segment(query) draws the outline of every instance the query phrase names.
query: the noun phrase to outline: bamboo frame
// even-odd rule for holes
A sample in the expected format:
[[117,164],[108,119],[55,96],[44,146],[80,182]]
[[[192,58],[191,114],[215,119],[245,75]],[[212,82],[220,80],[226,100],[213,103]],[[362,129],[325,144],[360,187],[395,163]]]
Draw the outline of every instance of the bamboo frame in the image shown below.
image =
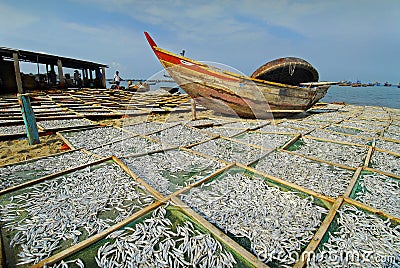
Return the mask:
[[312,253],[313,254],[319,245],[322,239],[336,215],[338,209],[339,209],[343,202],[343,197],[339,197],[332,206],[324,220],[315,234],[313,238],[304,251],[302,252],[301,257],[298,261],[293,267],[297,268],[304,267],[307,263],[307,259],[308,261],[309,254],[306,257],[306,253]]
[[98,124],[94,123],[89,120],[85,118],[69,118],[72,119],[84,119],[91,122],[93,124],[89,125],[80,125],[72,126],[60,127],[48,128],[42,127],[39,120],[38,125],[42,130],[42,131],[49,132],[49,131],[54,132],[58,132],[66,130],[84,130],[86,127],[91,126],[99,126]]
[[127,173],[145,187],[152,195],[156,197],[157,200],[163,200],[164,198],[164,196],[147,183],[144,179],[140,178],[137,174],[130,170],[130,168],[126,165],[118,158],[114,156],[110,157],[113,159],[115,163],[116,163]]
[[364,165],[362,166],[368,167],[373,153],[374,147],[372,146],[370,146],[368,152],[364,161]]
[[347,197],[343,197],[345,202],[346,203],[357,207],[373,214],[389,219],[398,222],[396,223],[400,223],[400,218],[395,217],[380,210],[364,204]]
[[374,147],[374,151],[379,151],[377,152],[385,153],[398,157],[400,157],[400,153],[398,153],[394,152],[379,148],[380,147]]
[[[346,133],[339,132],[328,129],[325,128],[330,126],[329,124],[327,125],[323,128],[321,128],[322,131],[339,135],[352,137],[355,138],[363,139],[364,140],[369,141],[373,139],[373,137],[369,138],[362,136]],[[313,137],[315,136],[310,135],[312,137]],[[308,133],[307,136],[309,136]],[[315,137],[316,138],[318,138],[319,137]]]
[[363,170],[364,170],[380,174],[390,177],[395,179],[400,180],[400,175],[398,175],[394,174],[379,170],[367,167],[364,167]]
[[61,171],[44,176],[37,179],[31,180],[21,184],[4,189],[0,191],[0,197],[5,194],[36,184],[42,182],[46,180],[53,179],[60,176],[79,170],[89,166],[100,164],[107,161],[113,159],[110,157],[106,157],[108,158],[103,158],[99,160],[92,162],[87,163],[83,165],[77,166],[73,168],[62,170]]
[[316,137],[307,135],[303,135],[303,138],[308,139],[316,140],[318,141],[334,143],[338,144],[351,146],[364,147],[368,147],[368,145],[364,145],[360,144],[352,143],[344,141],[331,140],[323,138]]
[[219,240],[230,247],[235,251],[241,255],[245,260],[255,267],[268,267],[266,264],[257,259],[253,254],[246,250],[240,245],[212,224],[206,220],[189,207],[183,202],[175,196],[171,196],[171,200],[175,205],[179,207],[185,212],[192,218],[203,226]]
[[95,235],[56,254],[36,264],[31,266],[31,268],[37,268],[42,267],[46,264],[47,265],[51,265],[66,258],[96,242],[104,238],[111,233],[121,228],[136,219],[142,216],[153,209],[155,209],[163,203],[160,201],[155,201],[154,203],[144,208],[133,214],[124,220],[112,226],[101,233]]
[[26,162],[34,161],[50,157],[52,157],[64,154],[69,153],[76,151],[80,150],[79,149],[75,149],[73,150],[69,150],[65,152],[62,152],[54,154],[42,156],[31,158],[30,159],[17,162],[1,165],[0,164],[0,168],[14,165],[28,163]]
[[301,154],[291,151],[280,149],[277,150],[283,151],[287,153],[305,158],[316,162],[323,163],[334,166],[344,169],[351,170],[356,170],[356,168],[344,165],[341,164],[328,161],[319,158],[313,157],[306,155]]
[[284,180],[262,172],[247,166],[245,166],[239,163],[235,163],[236,166],[243,169],[250,171],[250,172],[255,174],[266,178],[272,181],[285,186],[306,194],[310,195],[319,199],[326,201],[330,203],[334,203],[335,199],[316,192],[312,190],[310,190],[302,186],[300,186],[294,183],[289,182]]
[[188,191],[193,188],[198,186],[208,181],[213,179],[217,176],[227,171],[231,168],[235,166],[235,162],[230,164],[217,170],[213,173],[200,180],[182,188],[175,192],[170,195],[171,196],[175,196],[175,197]]
[[353,175],[351,180],[343,196],[345,197],[349,197],[361,173],[363,169],[363,167],[359,167]]

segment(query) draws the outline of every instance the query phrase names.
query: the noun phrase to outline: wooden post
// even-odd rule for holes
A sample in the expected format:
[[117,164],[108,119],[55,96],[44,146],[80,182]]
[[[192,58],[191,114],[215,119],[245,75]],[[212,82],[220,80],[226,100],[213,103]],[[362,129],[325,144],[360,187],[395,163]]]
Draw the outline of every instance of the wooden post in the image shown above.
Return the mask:
[[105,74],[106,76],[105,67],[102,67],[102,75],[101,84],[103,88],[107,88],[106,85],[106,79]]
[[20,71],[18,55],[17,53],[13,53],[14,64],[15,74],[16,81],[18,90],[19,95],[24,93],[22,85],[22,81]]
[[86,87],[86,83],[87,79],[86,78],[85,69],[82,69],[82,87]]
[[196,104],[194,99],[191,99],[191,107],[193,120],[196,120],[197,119],[196,110]]
[[14,64],[15,74],[18,90],[18,101],[20,105],[23,118],[29,143],[31,145],[40,143],[36,121],[31,105],[30,100],[28,95],[24,95],[24,90],[23,90],[19,64],[18,54],[13,52]]
[[63,76],[62,63],[62,62],[59,58],[57,61],[58,69],[59,83],[60,87],[63,87],[65,85],[65,81]]
[[28,95],[19,93],[18,96],[18,101],[21,107],[22,114],[28,139],[30,145],[38,144],[40,143],[38,131],[35,116],[33,110],[31,106],[30,99]]
[[50,65],[46,64],[46,72],[47,82],[46,80],[47,84],[48,84],[50,80],[49,73],[49,66]]

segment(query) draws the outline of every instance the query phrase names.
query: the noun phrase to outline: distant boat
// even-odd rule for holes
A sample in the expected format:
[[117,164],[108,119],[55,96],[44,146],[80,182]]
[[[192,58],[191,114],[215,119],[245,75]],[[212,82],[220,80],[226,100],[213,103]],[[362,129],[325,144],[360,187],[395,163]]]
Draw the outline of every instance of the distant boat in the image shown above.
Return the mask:
[[[272,112],[275,117],[292,115],[307,110],[325,96],[330,85],[338,83],[336,82],[308,82],[297,85],[292,85],[275,82],[267,81],[222,70],[199,62],[180,55],[175,54],[160,48],[156,44],[146,31],[145,35],[153,51],[165,69],[180,87],[198,103],[207,108],[223,114],[232,114],[247,118],[270,118]],[[290,73],[291,67],[293,72],[300,66],[287,64]],[[267,64],[255,71],[261,71],[262,67],[272,67]],[[261,72],[262,75],[267,73]]]
[[348,81],[341,81],[337,84],[340,86],[351,86],[352,83]]
[[393,85],[387,82],[385,82],[384,85],[385,86],[391,87]]
[[400,87],[400,81],[397,86],[399,89]]

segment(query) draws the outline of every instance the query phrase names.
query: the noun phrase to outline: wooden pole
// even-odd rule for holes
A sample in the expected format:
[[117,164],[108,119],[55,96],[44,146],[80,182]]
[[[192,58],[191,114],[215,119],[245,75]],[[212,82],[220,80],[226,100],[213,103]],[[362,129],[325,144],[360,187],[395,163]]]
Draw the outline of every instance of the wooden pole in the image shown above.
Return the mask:
[[58,69],[59,83],[60,87],[63,87],[65,85],[65,81],[63,76],[62,63],[62,62],[59,58],[57,61]]
[[86,87],[87,85],[87,76],[86,69],[82,69],[82,87]]
[[23,94],[24,92],[22,85],[22,81],[20,71],[20,69],[18,55],[17,53],[13,53],[14,64],[15,74],[16,81],[17,85],[18,91],[19,94]]
[[105,67],[102,67],[102,77],[101,82],[102,88],[107,88],[106,85],[106,79],[105,75],[106,75]]
[[49,66],[50,65],[46,64],[46,72],[47,82],[48,84],[50,80],[49,75]]
[[18,101],[20,105],[23,118],[29,143],[31,145],[40,143],[38,131],[36,121],[30,101],[29,96],[24,94],[24,93],[20,71],[19,61],[17,53],[13,53],[15,75],[18,91]]
[[196,104],[194,99],[191,99],[191,104],[192,116],[193,118],[191,119],[195,120],[197,119],[196,110]]
[[30,145],[39,144],[40,142],[36,120],[33,110],[31,106],[29,95],[19,93],[18,96],[18,101],[21,107],[21,110],[26,130],[28,140]]

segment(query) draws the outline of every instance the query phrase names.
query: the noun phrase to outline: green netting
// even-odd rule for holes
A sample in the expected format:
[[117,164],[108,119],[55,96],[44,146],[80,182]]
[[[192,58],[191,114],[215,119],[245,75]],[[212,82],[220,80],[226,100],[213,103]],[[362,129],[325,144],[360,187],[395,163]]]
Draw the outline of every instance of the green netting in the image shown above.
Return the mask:
[[117,223],[156,200],[149,193],[132,178],[125,173],[115,162],[111,160],[76,171],[0,196],[0,224],[4,250],[8,266],[12,267],[21,262],[25,262],[30,265],[46,258],[94,235]]
[[[323,267],[336,266],[345,267],[351,263],[356,266],[381,267],[396,267],[400,262],[398,256],[400,239],[396,234],[396,229],[400,223],[394,220],[390,220],[381,215],[373,213],[367,210],[344,202],[339,209],[329,227],[322,238],[320,243],[315,251],[309,255],[307,267]],[[341,223],[339,212],[350,216],[351,221]],[[343,230],[357,225],[362,228],[358,229],[355,228],[350,232]],[[392,235],[391,240],[383,236]],[[365,219],[369,219],[370,223],[364,223]],[[383,260],[386,262],[379,262]]]
[[[227,251],[231,253],[234,257],[236,261],[235,267],[253,267],[250,263],[228,245],[220,241],[213,235],[203,226],[187,214],[180,208],[175,206],[169,205],[166,209],[166,213],[165,217],[171,221],[172,225],[170,227],[172,232],[176,232],[178,226],[182,227],[185,222],[190,222],[193,226],[195,230],[202,234],[211,234],[211,237],[218,240],[222,245],[222,249]],[[111,244],[115,242],[116,239],[109,236],[101,240],[88,246],[76,253],[63,260],[66,261],[72,261],[78,259],[82,260],[86,267],[98,267],[98,265],[95,258],[98,254],[99,249],[107,243]],[[122,228],[118,231],[125,230],[129,230],[130,233],[132,229],[136,228],[137,224],[142,223],[149,219],[153,217],[153,211],[151,211],[133,221]],[[181,243],[176,237],[172,237],[178,245]],[[159,250],[159,243],[151,250]],[[188,258],[187,252],[185,255],[186,262]],[[79,266],[73,265],[69,267],[77,267]],[[132,228],[131,230],[128,229]]]
[[[299,216],[298,211],[291,212],[290,204],[293,200],[286,200],[286,213],[292,216],[275,215],[275,208],[268,209],[268,205],[272,205],[265,203],[266,207],[261,208],[258,203],[259,197],[263,195],[263,189],[257,190],[248,188],[248,190],[253,196],[252,200],[254,208],[246,201],[236,209],[232,209],[230,204],[224,202],[241,202],[242,197],[234,198],[232,194],[233,188],[225,189],[223,185],[217,184],[223,180],[229,180],[229,176],[242,175],[252,180],[258,179],[264,182],[268,187],[277,188],[280,193],[285,193],[311,203],[309,209],[319,211],[325,211],[321,214],[321,221],[309,230],[315,229],[310,232],[315,233],[321,223],[326,216],[331,205],[329,202],[315,197],[311,197],[309,194],[258,175],[246,169],[238,167],[233,167],[216,176],[199,186],[181,195],[180,198],[206,219],[215,225],[243,247],[271,266],[276,267],[286,264],[276,259],[269,260],[270,257],[274,258],[276,254],[272,252],[254,251],[253,248],[262,247],[259,243],[260,238],[252,239],[258,241],[257,244],[247,235],[257,231],[256,237],[261,237],[261,232],[266,228],[271,225],[277,224],[280,218],[284,218],[277,226],[283,225],[290,226],[289,222],[284,222],[289,218],[294,222],[304,215]],[[301,236],[310,237],[307,243],[303,243],[299,249],[288,252],[288,254],[299,255],[306,247],[311,240],[312,234],[307,231],[307,235],[298,233],[295,238]],[[282,237],[281,239],[271,238],[272,243],[279,243],[291,236],[286,230],[280,230]],[[246,220],[241,213],[246,213],[249,209],[258,215],[256,219],[251,218]],[[231,201],[222,198],[222,202],[214,186],[220,188]],[[217,203],[211,212],[203,207]],[[218,210],[227,211],[225,216],[223,211],[220,216],[215,214]],[[250,230],[251,226],[258,226],[256,230]],[[201,192],[208,193],[203,196],[197,193]],[[240,230],[246,230],[245,234],[238,230],[238,225]],[[228,221],[224,220],[224,217],[229,217]],[[233,223],[230,219],[237,219]],[[228,186],[232,181],[227,181]],[[260,202],[265,202],[261,199]],[[262,235],[265,237],[266,233]],[[247,183],[243,181],[243,184]]]
[[292,144],[292,145],[285,149],[285,150],[290,151],[294,151],[298,150],[301,146],[305,145],[305,142],[301,139],[299,139]]

